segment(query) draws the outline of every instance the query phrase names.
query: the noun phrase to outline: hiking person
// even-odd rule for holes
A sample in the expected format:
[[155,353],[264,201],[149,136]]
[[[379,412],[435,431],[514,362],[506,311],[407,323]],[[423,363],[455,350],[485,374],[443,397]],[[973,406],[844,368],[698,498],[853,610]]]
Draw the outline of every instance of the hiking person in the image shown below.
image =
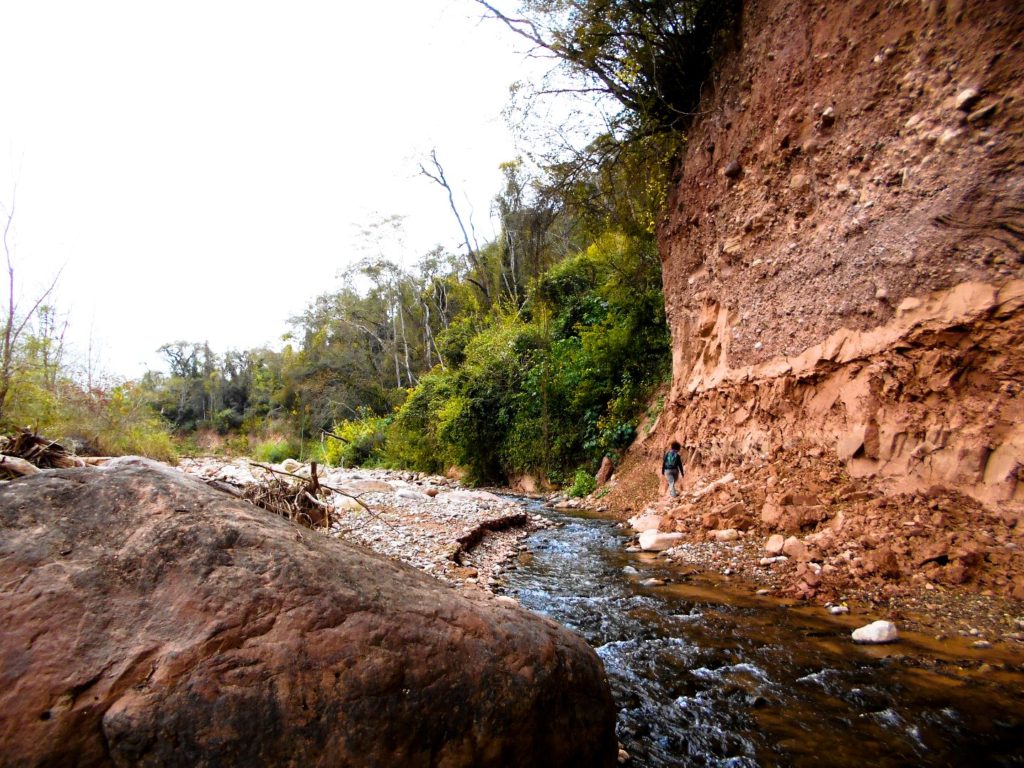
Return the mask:
[[668,452],[664,455],[662,466],[662,472],[665,476],[668,486],[670,496],[677,497],[676,485],[676,481],[682,477],[683,473],[683,464],[679,451],[681,447],[678,442],[673,441]]

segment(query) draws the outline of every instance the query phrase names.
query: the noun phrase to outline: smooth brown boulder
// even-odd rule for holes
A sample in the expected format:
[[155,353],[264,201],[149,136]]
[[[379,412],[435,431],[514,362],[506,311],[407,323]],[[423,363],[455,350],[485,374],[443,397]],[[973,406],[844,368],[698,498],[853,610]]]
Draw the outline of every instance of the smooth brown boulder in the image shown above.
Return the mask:
[[71,469],[44,473],[0,486],[0,737],[4,765],[215,765],[408,766],[615,765],[614,707],[601,663],[584,641],[555,623],[503,602],[464,596],[409,568],[308,530],[225,495],[175,471],[135,459],[104,469]]

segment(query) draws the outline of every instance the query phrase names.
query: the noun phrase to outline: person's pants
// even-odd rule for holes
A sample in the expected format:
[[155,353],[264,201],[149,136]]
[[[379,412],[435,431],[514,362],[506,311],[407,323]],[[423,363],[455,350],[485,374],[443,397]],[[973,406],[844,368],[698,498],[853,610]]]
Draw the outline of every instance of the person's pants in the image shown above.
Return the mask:
[[669,495],[673,497],[677,496],[676,486],[676,482],[679,478],[679,474],[677,470],[667,470],[664,472],[668,485]]

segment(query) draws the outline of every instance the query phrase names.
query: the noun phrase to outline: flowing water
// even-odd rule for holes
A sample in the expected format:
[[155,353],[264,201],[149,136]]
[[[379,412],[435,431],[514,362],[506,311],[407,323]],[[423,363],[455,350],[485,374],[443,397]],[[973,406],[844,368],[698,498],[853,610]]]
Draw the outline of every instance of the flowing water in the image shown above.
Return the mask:
[[507,591],[526,607],[576,630],[594,647],[604,663],[619,712],[617,732],[633,766],[889,766],[1024,765],[1024,677],[1018,673],[960,668],[963,662],[908,639],[892,646],[854,646],[849,639],[850,627],[862,622],[835,620],[819,608],[799,609],[693,581],[644,588],[639,582],[652,576],[679,582],[681,573],[660,558],[624,553],[625,533],[611,521],[559,514],[527,501],[531,509],[559,522],[561,527],[536,532],[526,542],[530,552],[503,575]]

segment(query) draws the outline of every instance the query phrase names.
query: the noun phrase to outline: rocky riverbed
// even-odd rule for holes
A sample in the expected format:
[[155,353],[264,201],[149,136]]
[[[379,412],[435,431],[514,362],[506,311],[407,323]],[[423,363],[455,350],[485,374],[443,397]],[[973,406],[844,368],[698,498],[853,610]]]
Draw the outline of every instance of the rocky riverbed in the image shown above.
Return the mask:
[[[335,489],[329,498],[334,510],[327,533],[425,571],[443,582],[465,589],[489,592],[501,584],[499,573],[501,566],[518,553],[521,540],[535,530],[553,525],[543,517],[525,512],[518,503],[488,491],[470,490],[446,477],[394,470],[325,468],[320,470],[319,479],[325,489]],[[181,460],[180,470],[209,482],[222,482],[238,486],[265,480],[269,471],[249,461],[201,458]],[[308,478],[310,466],[291,461],[273,466],[274,470]]]

